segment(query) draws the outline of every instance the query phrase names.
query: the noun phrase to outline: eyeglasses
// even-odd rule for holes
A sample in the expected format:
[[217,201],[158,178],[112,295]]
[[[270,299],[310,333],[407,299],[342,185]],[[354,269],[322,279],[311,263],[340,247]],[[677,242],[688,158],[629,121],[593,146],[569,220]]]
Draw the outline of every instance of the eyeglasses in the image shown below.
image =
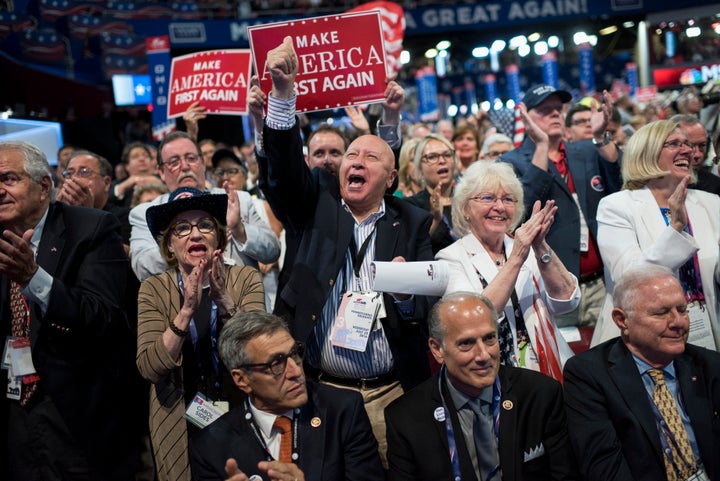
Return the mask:
[[506,195],[501,197],[491,194],[482,194],[475,196],[471,197],[470,200],[480,203],[485,204],[495,204],[499,199],[502,204],[508,206],[513,205],[518,202],[512,195]]
[[672,150],[680,150],[684,146],[692,150],[695,148],[694,144],[686,140],[683,141],[679,140],[670,140],[672,141],[667,141],[663,143],[663,147]]
[[162,163],[167,169],[171,171],[175,171],[179,169],[182,161],[184,160],[189,166],[193,166],[197,164],[201,159],[197,154],[185,154],[184,157],[176,156],[170,158]]
[[194,227],[197,227],[198,231],[203,234],[208,234],[216,232],[217,226],[215,220],[211,218],[203,218],[196,223],[192,223],[187,221],[181,221],[173,225],[171,229],[174,235],[179,238],[187,237],[192,231]]
[[577,126],[591,124],[591,119],[589,118],[581,119],[583,118],[577,118],[579,119],[574,119],[572,120],[572,124],[573,126]]
[[554,103],[552,104],[542,105],[542,104],[533,108],[539,115],[543,116],[547,116],[552,114],[556,111],[561,114],[563,107],[561,103],[556,104]]
[[67,169],[63,171],[61,175],[65,179],[69,179],[76,175],[82,178],[88,178],[99,173],[91,170],[86,167],[81,167],[77,170],[73,169]]
[[455,150],[449,150],[442,153],[432,153],[425,155],[421,157],[422,162],[430,165],[437,164],[440,160],[441,157],[447,161],[453,160],[455,155]]
[[698,149],[699,151],[703,152],[707,152],[708,144],[707,142],[702,142],[704,143],[698,143],[694,144],[694,147]]
[[215,170],[215,172],[216,176],[221,177],[222,177],[226,175],[232,176],[244,171],[238,168],[234,168],[222,169],[219,168]]
[[269,372],[274,376],[282,375],[286,370],[288,358],[292,359],[297,365],[301,365],[304,355],[305,347],[303,343],[299,342],[296,342],[294,347],[289,353],[276,355],[270,362],[264,363],[245,364],[240,366],[240,368],[247,369],[261,369]]

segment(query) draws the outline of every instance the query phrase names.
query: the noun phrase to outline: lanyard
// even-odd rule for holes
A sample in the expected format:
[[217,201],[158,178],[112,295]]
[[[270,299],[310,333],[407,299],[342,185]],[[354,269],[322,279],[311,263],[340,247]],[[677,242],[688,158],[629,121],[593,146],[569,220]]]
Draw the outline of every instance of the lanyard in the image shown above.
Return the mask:
[[[454,481],[462,481],[459,459],[455,438],[454,429],[452,425],[452,421],[443,392],[443,380],[446,376],[446,365],[443,364],[438,375],[438,388],[444,413],[444,418],[448,443],[449,454],[453,471],[453,477]],[[492,402],[493,424],[493,429],[497,446],[499,442],[499,419],[500,411],[499,409],[501,397],[499,376],[496,376],[493,386],[493,398]],[[488,480],[492,478],[500,468],[498,465],[488,476]]]
[[365,239],[359,249],[357,249],[354,232],[352,236],[350,247],[350,252],[354,274],[356,279],[360,279],[360,272],[370,241],[376,230],[375,225],[372,230]]
[[[253,433],[267,455],[267,461],[272,461],[274,458],[260,432],[259,428],[255,422],[249,405],[249,401],[246,397],[245,404],[245,418],[248,422]],[[292,458],[293,462],[297,461],[299,457],[298,448],[298,427],[299,413],[294,413],[291,427],[292,433]]]
[[[214,372],[218,378],[215,387],[219,390],[219,363],[218,340],[218,309],[216,303],[211,300],[210,330],[211,350],[211,354]],[[200,376],[204,380],[202,360],[198,343],[199,341],[197,327],[193,317],[189,325],[189,329],[197,363],[198,363]],[[181,294],[181,303],[183,302],[184,294],[184,287],[181,274],[177,270],[177,278]]]

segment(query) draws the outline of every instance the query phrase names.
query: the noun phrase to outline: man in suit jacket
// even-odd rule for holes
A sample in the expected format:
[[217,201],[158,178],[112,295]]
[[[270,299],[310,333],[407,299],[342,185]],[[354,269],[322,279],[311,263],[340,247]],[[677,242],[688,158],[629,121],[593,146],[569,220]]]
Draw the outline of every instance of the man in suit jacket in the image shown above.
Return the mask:
[[[565,394],[570,438],[582,473],[587,481],[598,480],[655,481],[669,479],[685,479],[702,469],[708,475],[697,479],[720,480],[720,461],[717,456],[720,434],[720,354],[687,344],[689,325],[687,306],[682,288],[668,268],[649,264],[629,269],[615,287],[613,317],[621,332],[620,337],[606,342],[569,360],[565,367]],[[667,387],[675,401],[671,406],[682,419],[680,432],[685,431],[692,449],[692,456],[674,456],[688,463],[687,467],[667,465],[663,451],[683,436],[669,433],[668,424],[653,400],[654,391],[658,389],[651,375],[651,370],[663,370]]]
[[[569,271],[579,279],[581,288],[581,304],[576,313],[557,318],[558,325],[594,325],[601,306],[604,293],[602,261],[595,240],[597,235],[596,210],[601,198],[620,189],[620,152],[609,136],[607,127],[612,109],[612,98],[606,93],[601,111],[594,111],[592,117],[593,139],[569,143],[563,141],[563,104],[571,100],[570,93],[545,85],[537,85],[528,90],[521,105],[527,135],[521,146],[503,155],[499,160],[512,164],[524,187],[526,212],[532,212],[532,207],[536,201],[554,200],[558,208],[558,215],[547,236],[547,241]],[[531,137],[533,132],[541,132],[548,137],[549,145],[547,151],[539,151]]]
[[[443,366],[439,373],[391,404],[385,411],[388,441],[389,479],[395,481],[456,479],[471,480],[563,480],[578,479],[568,440],[561,385],[557,381],[531,370],[500,366],[497,326],[497,314],[487,299],[475,293],[457,292],[444,297],[433,307],[429,320],[431,353]],[[480,401],[480,412],[471,406]]]
[[[0,478],[14,480],[57,479],[133,479],[133,467],[127,461],[135,433],[126,428],[132,405],[125,382],[134,368],[134,341],[121,307],[129,264],[123,248],[118,221],[110,213],[52,202],[52,182],[46,157],[37,147],[25,142],[0,142],[0,312],[5,336],[28,340],[31,356],[23,356],[22,350],[13,349],[15,360],[31,361],[32,366],[10,374],[16,363],[1,371],[10,384],[0,404],[3,439],[0,451]],[[18,317],[11,312],[10,285],[19,287],[24,298],[14,303],[21,306]]]
[[[376,407],[366,404],[382,453],[385,438],[382,412],[385,406],[402,393],[402,389],[414,386],[429,376],[424,320],[426,307],[424,298],[384,294],[374,299],[382,299],[385,314],[374,317],[364,350],[354,350],[338,345],[330,337],[336,319],[343,317],[340,301],[350,293],[372,290],[372,261],[432,260],[429,232],[431,219],[428,213],[385,193],[397,177],[393,152],[385,141],[374,135],[363,135],[350,144],[341,161],[337,177],[321,169],[308,170],[302,155],[302,144],[295,116],[294,81],[298,65],[291,37],[287,37],[282,44],[268,53],[268,68],[273,80],[273,87],[268,97],[268,111],[260,149],[264,150],[267,163],[261,161],[261,185],[275,214],[289,232],[301,236],[290,278],[277,300],[275,312],[288,317],[294,338],[308,343],[307,365],[313,368],[313,376],[321,380],[361,391],[366,399],[373,399]],[[390,88],[390,97],[402,98]]]
[[[306,383],[302,365],[304,346],[293,339],[284,321],[275,315],[262,312],[247,312],[239,315],[225,326],[219,340],[220,354],[235,383],[248,396],[243,406],[235,408],[195,435],[191,440],[190,451],[193,479],[200,481],[224,479],[226,474],[233,480],[245,481],[255,474],[264,480],[272,479],[372,481],[384,481],[384,474],[367,415],[363,408],[361,397],[355,392],[312,383]],[[289,417],[290,432],[286,434],[291,452],[283,453],[283,433],[275,426],[276,418]]]
[[687,136],[688,141],[694,145],[691,164],[697,178],[689,187],[695,189],[701,190],[718,195],[720,195],[720,178],[705,168],[704,164],[707,154],[709,146],[708,134],[703,124],[697,116],[688,114],[676,114],[669,120],[678,123]]

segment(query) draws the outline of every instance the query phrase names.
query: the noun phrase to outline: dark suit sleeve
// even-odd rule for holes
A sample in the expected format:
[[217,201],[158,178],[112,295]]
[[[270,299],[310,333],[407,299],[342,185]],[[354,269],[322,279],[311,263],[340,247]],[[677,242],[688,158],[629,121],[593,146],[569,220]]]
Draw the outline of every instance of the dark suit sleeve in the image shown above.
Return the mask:
[[[399,407],[390,405],[385,411],[386,433],[388,448],[387,454],[389,467],[388,476],[388,481],[415,481],[421,478],[420,474],[417,469],[418,464],[413,456],[412,444],[412,440],[407,438],[406,434],[413,430],[402,429],[403,423],[402,416],[397,412]],[[437,453],[438,457],[445,453]],[[416,436],[419,433],[413,431]]]
[[297,121],[294,127],[288,130],[275,130],[266,126],[263,133],[265,153],[265,158],[258,157],[260,178],[259,183],[275,215],[285,227],[299,231],[313,218],[318,197],[319,189],[317,182],[305,163],[302,151],[302,141]]
[[111,214],[104,213],[100,215],[81,219],[82,226],[68,223],[67,229],[88,229],[88,235],[83,238],[78,237],[81,243],[71,246],[65,245],[65,252],[71,251],[73,260],[60,276],[54,276],[45,318],[56,324],[69,328],[69,332],[81,333],[86,335],[101,336],[107,335],[116,322],[124,322],[124,316],[121,307],[125,286],[128,262],[122,245],[119,222]]
[[372,431],[371,425],[360,396],[356,395],[349,409],[351,413],[344,430],[345,437],[343,444],[345,471],[344,481],[356,481],[381,480],[385,478],[384,473],[378,452],[378,445]]
[[566,414],[564,410],[563,393],[560,384],[554,384],[552,390],[552,400],[550,404],[550,408],[547,414],[543,444],[544,444],[550,468],[552,480],[574,480],[578,479],[578,472],[575,460],[571,454],[570,443],[568,432]]
[[565,402],[570,438],[581,473],[586,481],[634,481],[631,471],[621,451],[621,443],[611,419],[603,385],[612,383],[608,378],[604,384],[596,374],[598,370],[597,364],[576,357],[569,359],[565,366],[564,377]]

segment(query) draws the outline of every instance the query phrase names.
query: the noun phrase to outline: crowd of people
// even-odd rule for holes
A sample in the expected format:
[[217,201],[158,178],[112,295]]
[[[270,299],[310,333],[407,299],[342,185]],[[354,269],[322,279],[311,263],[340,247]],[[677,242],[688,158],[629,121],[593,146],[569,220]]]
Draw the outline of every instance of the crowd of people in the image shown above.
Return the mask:
[[[351,138],[329,124],[310,130],[296,111],[294,83],[299,64],[290,37],[267,54],[272,90],[264,93],[255,80],[248,98],[254,141],[236,148],[196,137],[206,110],[194,103],[183,116],[188,130],[169,133],[155,149],[134,141],[125,147],[119,169],[92,151],[64,147],[55,173],[38,147],[26,142],[0,142],[0,317],[6,336],[2,368],[9,382],[1,408],[0,478],[12,480],[306,481],[317,480],[720,480],[720,353],[719,299],[720,179],[706,165],[709,150],[720,151],[720,138],[686,107],[697,99],[678,100],[679,113],[632,126],[627,103],[606,93],[574,104],[569,93],[544,84],[528,88],[519,109],[527,135],[519,146],[484,120],[403,126],[404,89],[389,79],[381,113],[370,121],[356,108],[347,108],[357,133]],[[374,262],[433,262],[448,267],[441,299],[412,292],[381,292],[374,290]]]

